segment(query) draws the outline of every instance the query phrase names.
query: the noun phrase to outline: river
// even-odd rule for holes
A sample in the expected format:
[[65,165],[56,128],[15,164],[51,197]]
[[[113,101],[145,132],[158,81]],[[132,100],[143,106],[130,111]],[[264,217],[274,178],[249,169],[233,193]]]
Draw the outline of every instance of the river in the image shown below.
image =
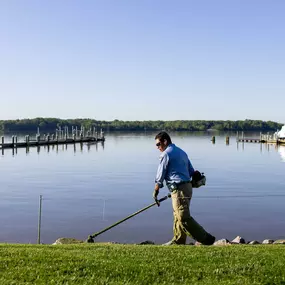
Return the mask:
[[[36,243],[38,235],[38,222],[39,196],[42,195],[41,243],[51,243],[60,237],[72,237],[81,239],[108,226],[153,202],[152,195],[154,180],[160,154],[155,145],[155,133],[145,132],[143,133],[105,133],[106,139],[104,144],[100,143],[91,145],[83,144],[69,145],[24,149],[5,149],[0,156],[0,218],[0,242],[27,243]],[[193,198],[191,202],[191,214],[207,230],[218,238],[234,239],[238,234],[248,240],[256,239],[261,241],[266,238],[276,239],[285,237],[285,178],[285,146],[268,145],[256,143],[237,143],[234,134],[230,134],[230,144],[226,144],[225,134],[216,134],[216,143],[211,142],[212,133],[171,133],[173,143],[187,151],[194,168],[206,173],[207,185],[194,190]],[[110,241],[124,243],[138,243],[149,239],[159,244],[172,239],[172,210],[170,198],[159,207],[155,206],[97,237],[95,241]],[[165,186],[161,191],[160,197],[167,195],[167,190]],[[10,140],[8,135],[5,140]]]

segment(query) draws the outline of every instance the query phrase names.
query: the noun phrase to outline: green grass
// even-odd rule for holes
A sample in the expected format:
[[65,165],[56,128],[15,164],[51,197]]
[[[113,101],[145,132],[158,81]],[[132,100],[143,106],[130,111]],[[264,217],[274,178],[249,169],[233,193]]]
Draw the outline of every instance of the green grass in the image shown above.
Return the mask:
[[168,247],[149,245],[89,244],[65,245],[22,245],[0,244],[0,284],[18,284],[127,284],[238,284],[285,284],[285,245],[235,245],[222,247],[190,246],[172,246]]

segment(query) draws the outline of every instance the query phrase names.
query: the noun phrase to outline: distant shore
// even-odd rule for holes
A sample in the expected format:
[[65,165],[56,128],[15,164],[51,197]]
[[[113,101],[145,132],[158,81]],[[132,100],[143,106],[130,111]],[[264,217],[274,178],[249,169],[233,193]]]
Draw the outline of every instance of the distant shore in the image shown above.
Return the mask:
[[62,128],[77,128],[79,129],[83,127],[86,129],[95,128],[99,131],[102,129],[105,131],[157,131],[163,130],[172,131],[233,131],[242,131],[275,132],[281,128],[283,124],[278,122],[257,120],[239,120],[235,121],[227,120],[181,120],[163,121],[159,120],[153,121],[149,120],[141,121],[123,121],[119,120],[107,121],[103,121],[86,118],[87,119],[71,119],[49,118],[34,118],[32,119],[10,120],[0,120],[0,132],[4,133],[11,132],[35,132],[38,130],[41,132],[53,132],[57,129]]

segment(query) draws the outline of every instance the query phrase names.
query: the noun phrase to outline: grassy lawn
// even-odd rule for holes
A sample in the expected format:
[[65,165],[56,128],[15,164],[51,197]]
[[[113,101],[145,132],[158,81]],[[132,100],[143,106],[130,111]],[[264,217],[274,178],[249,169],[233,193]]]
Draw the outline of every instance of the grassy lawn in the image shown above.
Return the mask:
[[110,284],[215,284],[285,284],[285,245],[234,245],[222,247],[190,246],[171,246],[167,247],[151,245],[88,244],[68,245],[30,245],[0,244],[0,285],[10,284]]

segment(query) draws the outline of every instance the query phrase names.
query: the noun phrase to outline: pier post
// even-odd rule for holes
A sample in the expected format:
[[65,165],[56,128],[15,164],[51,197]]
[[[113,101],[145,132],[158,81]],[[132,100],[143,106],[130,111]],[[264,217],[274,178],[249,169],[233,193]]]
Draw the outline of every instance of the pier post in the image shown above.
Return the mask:
[[38,146],[40,142],[40,135],[38,133],[36,138],[37,142]]
[[237,132],[236,139],[238,143],[239,141],[239,132],[237,130]]
[[56,134],[56,140],[57,144],[58,142],[59,137],[58,134]]
[[215,135],[214,137],[213,135],[211,140],[214,145],[215,143]]
[[65,136],[65,142],[67,142],[68,135],[66,131]]
[[47,141],[49,144],[50,138],[49,133],[47,136]]
[[15,138],[15,147],[17,147],[17,141],[18,143],[17,137],[16,135]]
[[242,131],[242,138],[244,142],[244,131]]
[[76,134],[74,132],[73,134],[73,139],[74,143],[76,139]]
[[41,236],[41,224],[42,208],[42,195],[40,195],[39,200],[39,209],[38,224],[38,236],[37,243],[40,244]]
[[2,148],[3,150],[4,140],[4,136],[2,136],[1,139]]
[[15,146],[15,138],[16,137],[12,136],[12,141],[13,149]]
[[228,145],[229,144],[229,140],[230,140],[229,136],[226,136],[226,144]]
[[26,135],[26,144],[28,148],[29,145],[29,135]]

